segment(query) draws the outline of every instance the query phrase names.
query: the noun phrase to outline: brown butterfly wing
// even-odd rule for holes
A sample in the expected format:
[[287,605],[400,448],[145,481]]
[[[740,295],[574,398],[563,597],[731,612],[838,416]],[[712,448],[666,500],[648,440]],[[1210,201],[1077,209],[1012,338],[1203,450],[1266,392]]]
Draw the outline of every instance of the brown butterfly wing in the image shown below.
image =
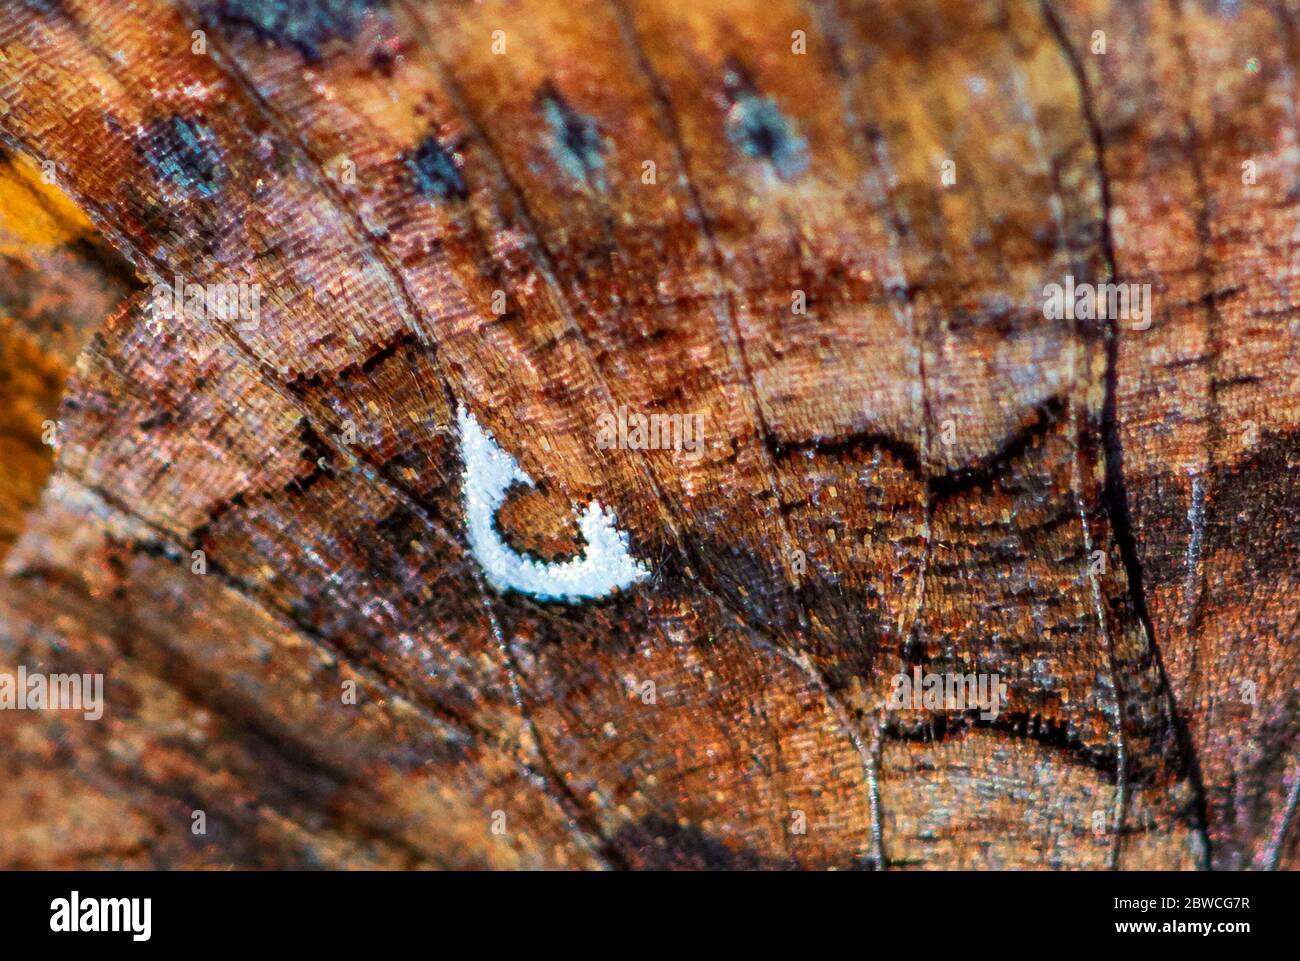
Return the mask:
[[[77,789],[133,819],[106,859],[141,858],[131,839],[158,838],[157,863],[850,866],[1269,866],[1294,859],[1295,627],[1283,541],[1294,532],[1291,288],[1284,270],[1296,209],[1283,110],[1293,60],[1287,12],[1211,13],[1152,5],[775,4],[694,9],[649,3],[480,5],[236,0],[105,10],[68,1],[19,4],[0,19],[0,128],[13,148],[45,161],[146,283],[81,356],[61,414],[59,465],[26,538],[9,558],[7,640],[16,657],[107,666],[108,724],[42,721],[73,747],[50,791]],[[570,504],[609,503],[654,578],[608,600],[566,607],[492,589],[465,545],[454,410],[469,407],[540,487],[501,512],[502,532],[540,553],[576,551]],[[1152,283],[1161,305],[1151,330],[1044,317],[1041,289],[1065,276]],[[888,708],[893,677],[916,669],[1000,674],[1010,693],[1001,717]],[[604,450],[597,418],[617,408],[705,415],[704,451]],[[257,283],[266,291],[258,325],[157,315],[152,286],[188,281]],[[1281,173],[1266,185],[1240,186],[1241,152]],[[196,848],[186,827],[198,808],[221,827]],[[1111,52],[1094,55],[1093,23],[1105,24]],[[27,864],[67,856],[36,844]]]

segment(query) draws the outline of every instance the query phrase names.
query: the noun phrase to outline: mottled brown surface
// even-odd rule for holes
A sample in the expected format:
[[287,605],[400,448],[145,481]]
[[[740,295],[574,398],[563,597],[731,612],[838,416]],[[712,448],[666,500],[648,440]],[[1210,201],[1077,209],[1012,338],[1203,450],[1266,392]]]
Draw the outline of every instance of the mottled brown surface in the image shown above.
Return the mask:
[[[1298,403],[1296,248],[1300,232],[1300,152],[1295,118],[1300,6],[1290,3],[643,2],[493,3],[18,0],[0,11],[0,136],[11,153],[55,165],[59,186],[137,273],[130,301],[79,303],[72,315],[94,335],[64,389],[57,463],[0,582],[0,667],[106,672],[106,717],[0,712],[0,864],[8,866],[1295,867],[1297,859]],[[552,558],[577,550],[568,506],[597,498],[612,507],[653,578],[606,600],[568,607],[492,590],[465,545],[454,410],[464,403],[540,485],[502,510],[499,525],[516,546]],[[923,670],[999,673],[1010,689],[1002,715],[887,709],[892,676]],[[1065,277],[1152,284],[1153,324],[1046,318],[1040,291]],[[615,407],[705,415],[704,454],[599,448],[596,418]],[[152,314],[149,287],[175,278],[263,286],[261,325]],[[46,259],[32,285],[74,277],[72,266]]]
[[132,283],[130,268],[99,241],[93,225],[42,170],[24,155],[0,153],[0,408],[5,412],[0,419],[0,559],[23,528],[23,517],[37,502],[53,463],[52,447],[65,378],[86,340],[125,295]]

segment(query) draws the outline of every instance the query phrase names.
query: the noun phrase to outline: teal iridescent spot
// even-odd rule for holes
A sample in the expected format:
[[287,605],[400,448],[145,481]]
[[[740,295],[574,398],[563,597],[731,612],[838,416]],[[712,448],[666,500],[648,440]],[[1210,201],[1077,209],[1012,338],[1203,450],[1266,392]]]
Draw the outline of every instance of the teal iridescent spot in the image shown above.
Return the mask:
[[726,132],[730,141],[743,156],[768,162],[782,179],[791,179],[804,172],[809,165],[808,144],[771,98],[759,95],[740,71],[728,70],[726,80],[727,92],[731,102],[726,115]]
[[168,119],[156,121],[150,125],[143,149],[145,160],[161,179],[183,191],[207,198],[217,194],[220,180],[223,175],[223,167],[216,139],[210,128],[200,120],[179,116],[174,116]]
[[413,154],[407,158],[406,163],[414,178],[418,189],[426,196],[442,200],[455,199],[462,200],[468,198],[468,192],[461,175],[454,156],[442,146],[434,136],[429,136],[422,141]]
[[375,4],[370,0],[215,0],[209,8],[217,19],[230,25],[249,28],[259,37],[280,46],[296,49],[304,58],[314,61],[321,59],[325,46],[334,41],[350,44],[360,32],[364,19]]
[[572,179],[603,191],[605,187],[604,170],[604,144],[594,120],[577,112],[549,88],[543,91],[541,106],[542,112],[550,127],[549,136],[550,151],[557,165]]

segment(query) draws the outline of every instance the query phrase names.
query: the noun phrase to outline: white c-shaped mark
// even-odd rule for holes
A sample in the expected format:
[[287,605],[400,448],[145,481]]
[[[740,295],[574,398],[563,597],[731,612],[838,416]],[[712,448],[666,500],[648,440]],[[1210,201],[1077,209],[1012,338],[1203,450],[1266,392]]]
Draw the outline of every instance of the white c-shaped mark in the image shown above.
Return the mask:
[[649,571],[630,555],[626,533],[616,529],[614,514],[594,500],[587,504],[577,522],[586,546],[581,556],[549,564],[519,553],[503,541],[494,521],[512,483],[534,484],[512,455],[503,450],[463,405],[458,410],[461,450],[464,467],[462,486],[470,551],[483,569],[489,582],[499,590],[515,590],[543,600],[560,600],[571,603],[603,597],[649,576]]

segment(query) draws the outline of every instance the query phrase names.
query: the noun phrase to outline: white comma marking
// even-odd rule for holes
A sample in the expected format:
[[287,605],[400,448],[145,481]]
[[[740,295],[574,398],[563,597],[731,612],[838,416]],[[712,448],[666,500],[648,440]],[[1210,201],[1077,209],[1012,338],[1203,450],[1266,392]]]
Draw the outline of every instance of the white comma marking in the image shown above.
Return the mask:
[[533,487],[534,483],[510,453],[504,451],[463,405],[458,410],[461,451],[464,467],[462,486],[469,547],[491,584],[499,590],[514,590],[544,600],[559,600],[570,603],[601,598],[650,576],[647,568],[630,555],[627,534],[617,528],[615,515],[595,500],[589,502],[578,519],[578,527],[586,546],[582,554],[569,560],[547,563],[519,553],[502,539],[494,519],[514,482]]

